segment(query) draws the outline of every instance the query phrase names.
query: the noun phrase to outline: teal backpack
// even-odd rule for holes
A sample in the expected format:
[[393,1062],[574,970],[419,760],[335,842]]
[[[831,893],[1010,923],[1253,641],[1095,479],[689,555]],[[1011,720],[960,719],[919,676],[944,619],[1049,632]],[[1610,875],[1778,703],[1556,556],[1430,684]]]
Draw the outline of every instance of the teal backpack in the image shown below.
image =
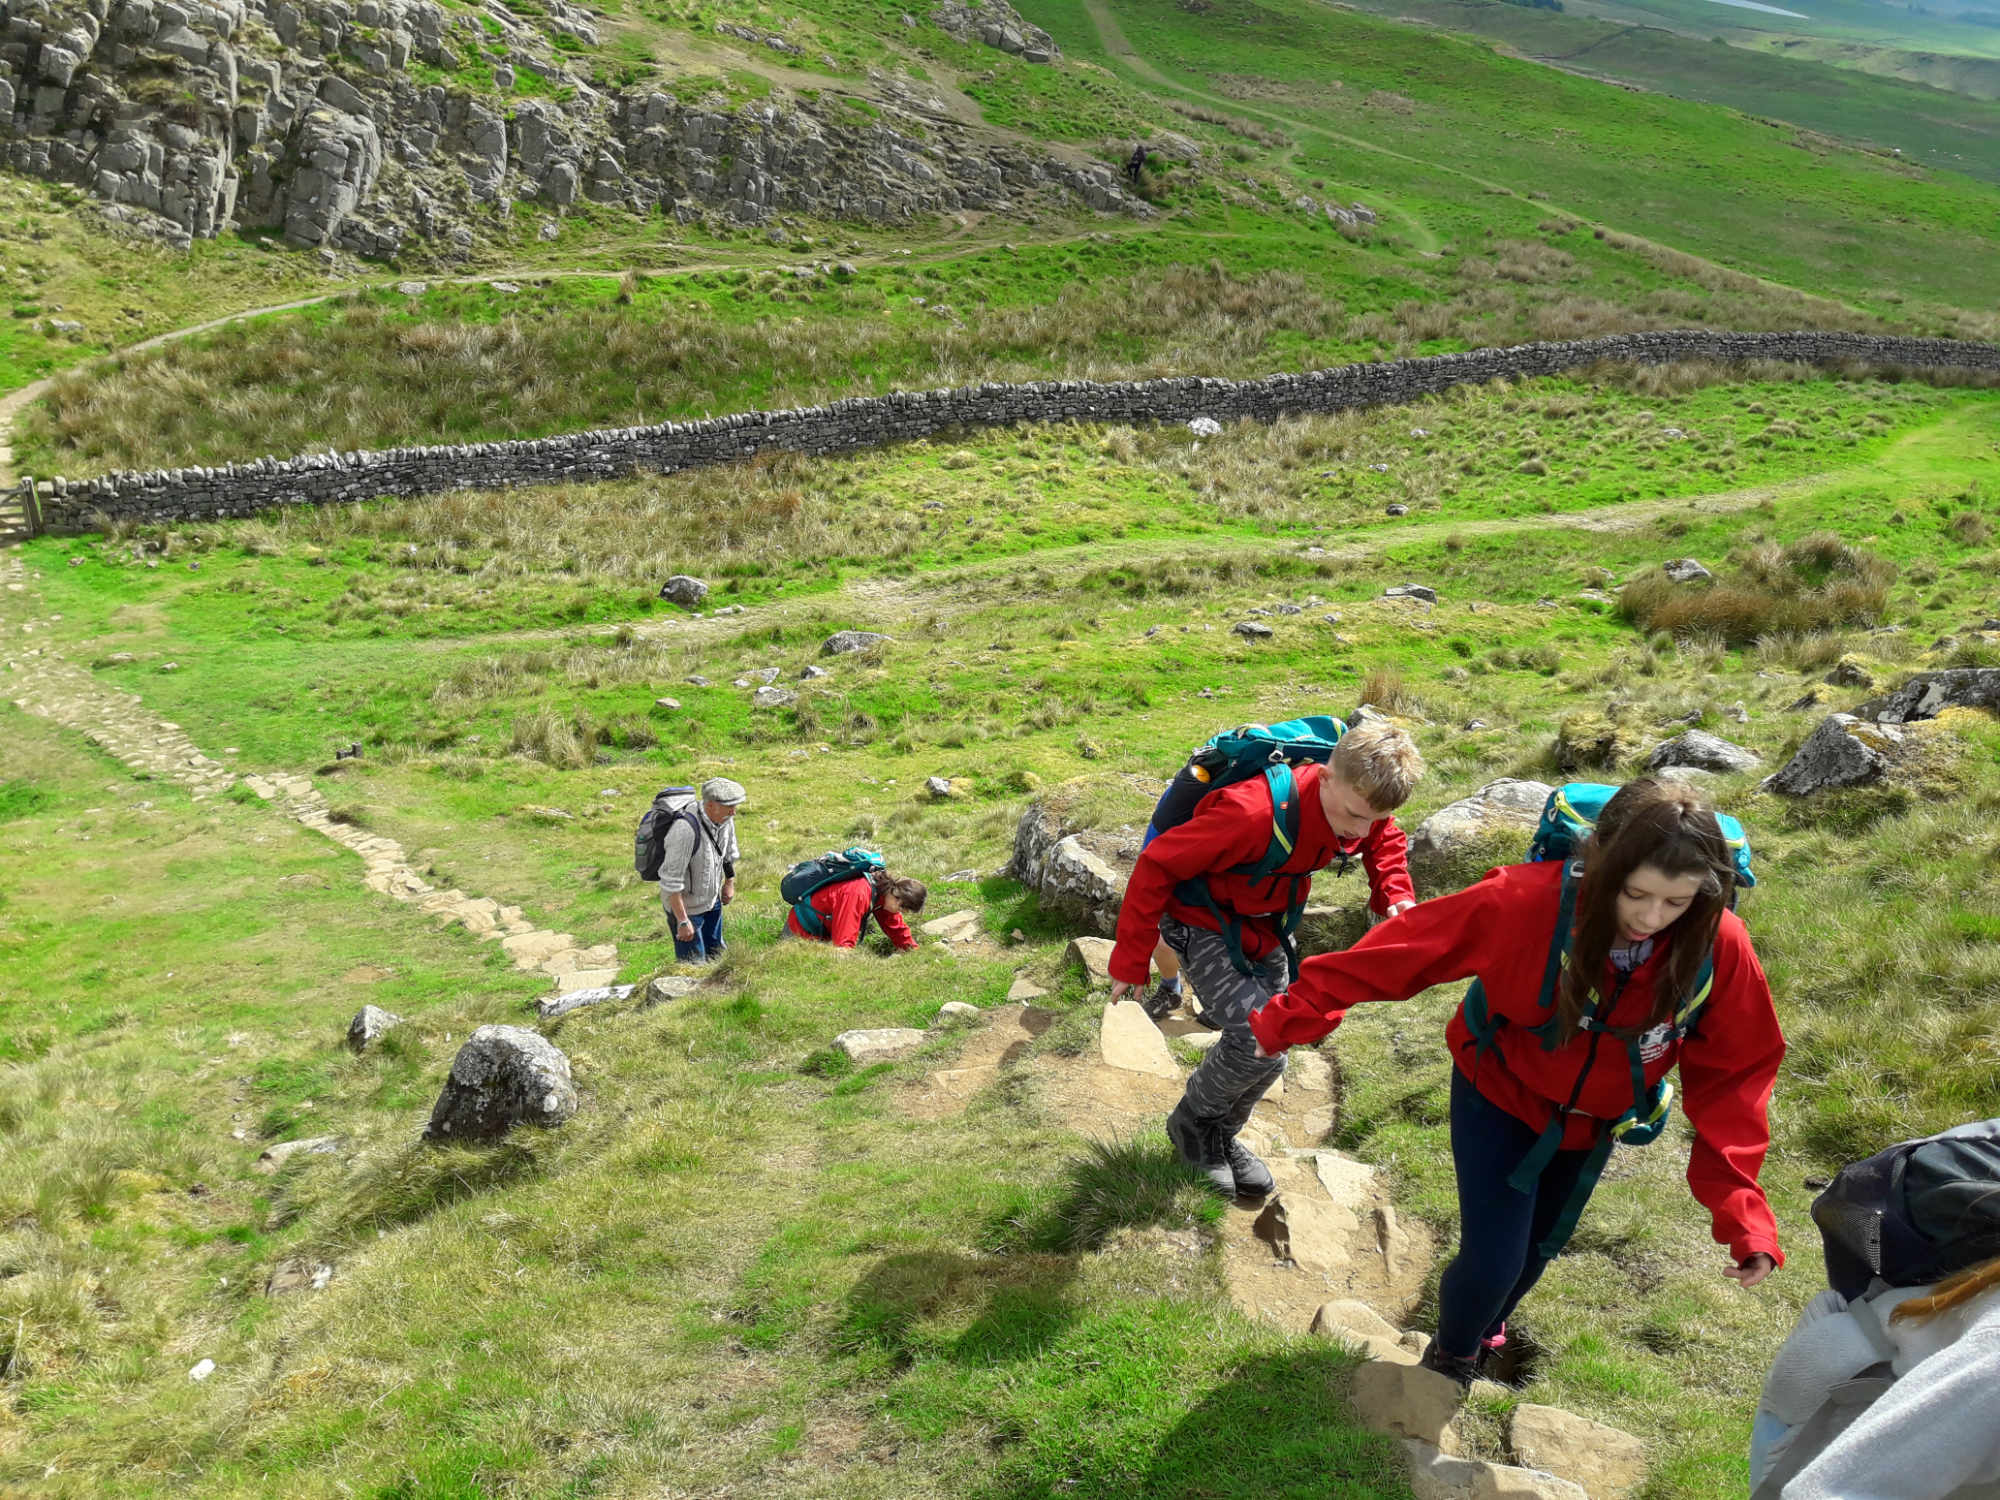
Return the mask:
[[[1663,1132],[1675,1091],[1665,1079],[1648,1086],[1645,1064],[1691,1035],[1713,987],[1713,953],[1705,957],[1692,987],[1668,1020],[1647,1028],[1613,1028],[1598,1019],[1614,1010],[1629,976],[1620,974],[1608,998],[1593,991],[1578,1028],[1589,1036],[1589,1053],[1567,1104],[1553,1116],[1532,1149],[1508,1178],[1510,1188],[1529,1194],[1561,1146],[1566,1124],[1606,1036],[1624,1046],[1635,1103],[1603,1132],[1587,1160],[1570,1199],[1537,1253],[1552,1259],[1567,1242],[1616,1144],[1649,1145]],[[1547,1018],[1528,1029],[1546,1051],[1557,1050],[1560,1025],[1555,1006],[1563,972],[1568,969],[1577,894],[1585,868],[1577,855],[1617,786],[1572,782],[1553,790],[1548,798],[1527,853],[1527,862],[1564,861],[1558,918],[1543,973],[1538,1005]],[[1480,1059],[1496,1050],[1503,1019],[1492,1016],[1482,983],[1475,978],[1464,997],[1463,1013]],[[1755,886],[1748,838],[1738,819],[1717,813],[1717,824],[1731,852],[1737,886]]]
[[[1547,801],[1527,853],[1528,862],[1571,859],[1589,837],[1604,807],[1619,788],[1612,785],[1576,782],[1556,788]],[[1747,836],[1741,823],[1732,816],[1716,812],[1715,817],[1733,858],[1736,885],[1740,888],[1754,887],[1756,883]]]
[[[1261,775],[1267,783],[1272,803],[1272,832],[1263,856],[1227,872],[1256,880],[1271,880],[1292,855],[1301,821],[1293,768],[1308,764],[1326,764],[1348,726],[1337,718],[1315,715],[1268,725],[1248,724],[1217,734],[1198,749],[1172,779],[1152,814],[1145,842],[1190,820],[1202,799],[1223,788]],[[1254,971],[1242,949],[1242,918],[1215,901],[1205,876],[1180,882],[1175,897],[1214,914],[1234,967],[1247,976]],[[1280,920],[1279,940],[1295,972],[1298,962],[1294,935],[1304,910],[1304,893],[1311,876],[1293,875],[1287,905]]]
[[[818,857],[795,864],[780,881],[780,897],[789,905],[801,928],[808,936],[818,938],[827,935],[823,916],[811,905],[811,896],[823,888],[860,876],[871,879],[885,869],[886,863],[881,853],[858,847],[851,847],[842,851],[829,851]],[[864,916],[863,931],[868,927]]]

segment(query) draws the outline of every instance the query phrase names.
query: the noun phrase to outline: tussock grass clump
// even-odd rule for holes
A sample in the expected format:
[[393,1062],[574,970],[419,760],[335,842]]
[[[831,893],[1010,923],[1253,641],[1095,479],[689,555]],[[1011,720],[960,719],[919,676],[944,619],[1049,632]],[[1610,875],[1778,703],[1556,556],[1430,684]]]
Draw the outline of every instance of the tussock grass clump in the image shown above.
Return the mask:
[[1207,1231],[1220,1220],[1224,1206],[1197,1171],[1184,1163],[1165,1142],[1154,1140],[1094,1140],[1065,1166],[1061,1191],[1036,1214],[1017,1217],[1009,1227],[1025,1249],[1064,1252],[1099,1250],[1120,1230],[1139,1228]]
[[1879,623],[1898,570],[1894,562],[1849,545],[1831,533],[1817,532],[1782,548],[1768,542],[1732,555],[1729,568],[1709,585],[1678,584],[1656,569],[1631,580],[1620,596],[1620,612],[1646,632],[1664,631],[1676,636],[1709,633],[1737,646],[1751,645],[1767,636],[1794,635]]

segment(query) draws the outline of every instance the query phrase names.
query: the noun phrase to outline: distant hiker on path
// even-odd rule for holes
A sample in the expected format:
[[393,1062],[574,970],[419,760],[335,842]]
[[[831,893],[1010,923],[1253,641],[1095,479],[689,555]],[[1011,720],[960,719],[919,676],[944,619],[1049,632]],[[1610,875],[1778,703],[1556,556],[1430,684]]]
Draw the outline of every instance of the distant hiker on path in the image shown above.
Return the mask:
[[[1246,1022],[1290,977],[1290,936],[1307,901],[1313,874],[1335,861],[1359,857],[1368,871],[1376,911],[1403,911],[1415,900],[1406,862],[1407,840],[1392,818],[1422,773],[1421,756],[1405,731],[1383,719],[1349,729],[1323,717],[1241,730],[1210,742],[1169,789],[1154,817],[1156,828],[1186,777],[1219,783],[1146,843],[1126,887],[1110,964],[1113,1001],[1140,997],[1157,943],[1164,941],[1194,984],[1206,1014],[1223,1032],[1188,1081],[1185,1096],[1166,1122],[1175,1149],[1225,1195],[1264,1196],[1275,1185],[1267,1166],[1235,1138],[1284,1065],[1259,1054]],[[1291,767],[1285,754],[1273,761],[1260,745],[1287,738],[1325,762]],[[1245,753],[1223,765],[1237,747]]]
[[677,817],[666,830],[659,870],[662,903],[673,929],[678,962],[710,962],[720,957],[726,946],[723,935],[723,908],[736,899],[735,870],[740,851],[733,816],[748,799],[744,786],[730,779],[716,776],[701,784],[697,806]]
[[1785,1048],[1769,989],[1743,924],[1728,907],[1746,871],[1716,815],[1685,785],[1643,779],[1623,787],[1604,804],[1578,856],[1500,867],[1464,891],[1423,903],[1368,933],[1349,950],[1307,958],[1291,987],[1248,1018],[1262,1058],[1323,1038],[1360,1002],[1404,1000],[1438,984],[1476,979],[1445,1033],[1453,1060],[1449,1128],[1460,1203],[1460,1249],[1441,1279],[1437,1333],[1423,1359],[1427,1367],[1470,1385],[1484,1356],[1504,1345],[1506,1320],[1568,1238],[1616,1141],[1640,1145],[1658,1135],[1673,1095],[1663,1076],[1678,1064],[1693,1141],[1687,1179],[1733,1263],[1723,1274],[1751,1288],[1782,1263],[1773,1214],[1757,1179],[1769,1144],[1767,1105]]
[[1136,143],[1126,163],[1126,175],[1135,187],[1139,184],[1148,156],[1147,147],[1142,143]]
[[880,853],[855,848],[829,853],[793,866],[781,883],[781,893],[792,906],[784,930],[790,936],[826,942],[836,949],[851,950],[858,946],[871,920],[877,922],[897,952],[913,951],[919,946],[904,917],[921,913],[927,901],[927,888],[920,880],[895,875],[886,868]]

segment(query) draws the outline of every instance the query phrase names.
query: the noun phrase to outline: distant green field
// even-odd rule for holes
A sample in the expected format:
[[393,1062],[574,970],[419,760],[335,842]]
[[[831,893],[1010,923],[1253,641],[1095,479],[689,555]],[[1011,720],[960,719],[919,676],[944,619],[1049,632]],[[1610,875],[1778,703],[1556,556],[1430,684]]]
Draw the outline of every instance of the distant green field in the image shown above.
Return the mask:
[[[1928,175],[1857,151],[1799,139],[1747,117],[1664,96],[1632,94],[1495,54],[1489,43],[1393,24],[1311,0],[1217,0],[1193,14],[1171,0],[1029,0],[1020,8],[1073,52],[1125,73],[1157,75],[1156,90],[1200,95],[1301,133],[1300,161],[1446,213],[1499,185],[1793,286],[1860,299],[1892,282],[1907,297],[1981,308],[1991,303],[1990,241],[2000,200],[1991,186],[1951,174]],[[1115,53],[1103,36],[1107,20],[1132,50]]]
[[1751,51],[1660,28],[1677,24],[1669,18],[1636,25],[1513,5],[1500,0],[1354,0],[1358,8],[1393,18],[1420,18],[1449,30],[1484,37],[1561,68],[1791,123],[1835,138],[1883,150],[1899,149],[1907,160],[2000,183],[2000,102],[1952,96],[1921,84],[1880,77],[1774,51]]

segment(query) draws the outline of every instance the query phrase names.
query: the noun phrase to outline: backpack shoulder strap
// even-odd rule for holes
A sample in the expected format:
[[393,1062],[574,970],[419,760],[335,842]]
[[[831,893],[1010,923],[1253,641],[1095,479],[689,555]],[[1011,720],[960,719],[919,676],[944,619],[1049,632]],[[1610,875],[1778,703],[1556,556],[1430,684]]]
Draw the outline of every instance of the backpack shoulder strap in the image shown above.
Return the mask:
[[1538,1006],[1544,1010],[1552,1010],[1555,1004],[1562,973],[1566,965],[1573,933],[1577,900],[1584,869],[1581,859],[1564,863],[1557,919],[1549,948],[1538,998]]
[[1272,823],[1270,840],[1263,858],[1243,873],[1257,876],[1273,874],[1290,859],[1295,849],[1300,823],[1296,778],[1290,766],[1281,760],[1267,766],[1263,774],[1272,805]]
[[[1553,1042],[1554,1008],[1561,976],[1566,964],[1574,921],[1577,895],[1583,868],[1580,860],[1565,863],[1556,923],[1550,940],[1538,997],[1538,1009],[1550,1012],[1549,1019],[1528,1029],[1547,1047]],[[1493,1015],[1482,981],[1474,978],[1463,1001],[1463,1015],[1478,1052],[1482,1056],[1496,1047],[1499,1030],[1506,1018]]]

